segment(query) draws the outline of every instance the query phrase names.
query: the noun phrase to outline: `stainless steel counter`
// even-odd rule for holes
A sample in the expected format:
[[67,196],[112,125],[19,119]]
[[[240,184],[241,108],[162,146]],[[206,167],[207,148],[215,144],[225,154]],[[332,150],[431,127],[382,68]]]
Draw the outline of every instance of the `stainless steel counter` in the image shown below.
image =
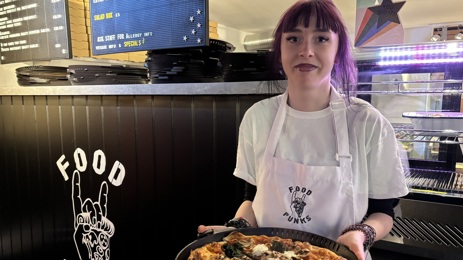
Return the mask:
[[263,94],[273,93],[267,86],[266,82],[253,81],[247,82],[228,82],[206,83],[180,83],[158,84],[142,84],[120,85],[83,85],[61,86],[43,86],[33,87],[27,86],[23,87],[19,86],[11,87],[0,87],[0,95],[7,96],[35,96],[58,95],[60,96],[87,95],[230,95]]

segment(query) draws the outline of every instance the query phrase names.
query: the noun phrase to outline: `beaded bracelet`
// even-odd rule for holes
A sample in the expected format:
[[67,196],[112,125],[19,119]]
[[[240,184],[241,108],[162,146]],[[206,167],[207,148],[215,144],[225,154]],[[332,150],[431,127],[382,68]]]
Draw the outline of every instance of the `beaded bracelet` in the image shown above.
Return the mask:
[[234,218],[225,223],[226,228],[227,227],[244,228],[252,227],[252,226],[249,221],[242,217],[238,217]]
[[351,231],[361,231],[365,236],[365,240],[363,244],[364,248],[364,251],[366,251],[372,246],[374,242],[376,237],[376,230],[369,225],[365,224],[361,223],[363,224],[355,224],[350,226],[343,231],[342,230],[341,235]]

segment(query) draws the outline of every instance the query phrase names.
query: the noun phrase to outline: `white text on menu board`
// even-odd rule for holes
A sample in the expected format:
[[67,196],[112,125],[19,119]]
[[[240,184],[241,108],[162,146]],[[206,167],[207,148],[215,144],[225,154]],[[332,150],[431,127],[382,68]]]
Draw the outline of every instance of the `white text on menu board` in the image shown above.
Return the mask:
[[[15,38],[22,37],[30,35],[34,35],[42,33],[48,33],[52,30],[49,28],[44,28],[21,32],[11,33],[10,29],[15,27],[19,27],[23,26],[23,22],[28,22],[37,19],[37,15],[34,14],[16,18],[14,19],[9,19],[9,14],[27,10],[35,10],[38,6],[37,2],[32,4],[22,6],[18,6],[14,4],[7,5],[0,8],[0,18],[0,39],[3,40],[7,39],[11,39],[11,41],[1,42],[1,52],[6,52],[13,51],[36,48],[41,47],[36,43],[32,44],[28,44],[28,40],[15,40]],[[5,1],[0,1],[0,5],[3,4],[7,4],[15,2],[17,0],[3,0]],[[52,28],[54,31],[63,30],[65,29],[64,26],[56,26]],[[61,18],[61,15],[54,15],[53,19]],[[53,3],[61,1],[62,0],[51,0],[52,4]]]
[[[96,50],[102,50],[120,48],[124,48],[137,47],[142,46],[145,42],[145,37],[149,37],[153,36],[153,32],[146,32],[142,33],[124,33],[108,35],[101,36],[97,36],[96,42],[100,44],[94,46]],[[111,12],[104,13],[98,14],[93,15],[93,20],[94,22],[117,18],[122,15],[118,12],[115,13]],[[93,0],[93,3],[97,3],[104,2],[104,0]],[[121,41],[123,42],[118,44],[114,43],[106,43],[112,41]]]

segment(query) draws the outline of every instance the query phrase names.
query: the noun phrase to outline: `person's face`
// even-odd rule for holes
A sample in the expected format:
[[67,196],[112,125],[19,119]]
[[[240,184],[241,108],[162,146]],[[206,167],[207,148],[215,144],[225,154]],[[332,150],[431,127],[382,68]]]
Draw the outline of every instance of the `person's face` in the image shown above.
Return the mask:
[[310,26],[307,28],[302,25],[298,26],[291,31],[282,34],[281,43],[281,62],[289,84],[307,88],[329,87],[331,76],[331,71],[334,65],[339,42],[338,35],[330,30],[317,29],[315,16],[311,16]]

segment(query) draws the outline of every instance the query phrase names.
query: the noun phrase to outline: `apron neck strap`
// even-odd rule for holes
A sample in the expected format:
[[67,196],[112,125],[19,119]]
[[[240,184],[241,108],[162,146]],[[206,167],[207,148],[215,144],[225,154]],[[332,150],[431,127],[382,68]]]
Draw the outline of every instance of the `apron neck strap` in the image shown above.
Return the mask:
[[341,166],[343,173],[349,173],[344,175],[346,179],[351,179],[351,168],[352,156],[350,152],[349,145],[348,124],[347,122],[346,103],[340,94],[333,88],[332,89],[330,107],[333,113],[334,130],[336,138],[336,160],[340,162],[340,168]]

